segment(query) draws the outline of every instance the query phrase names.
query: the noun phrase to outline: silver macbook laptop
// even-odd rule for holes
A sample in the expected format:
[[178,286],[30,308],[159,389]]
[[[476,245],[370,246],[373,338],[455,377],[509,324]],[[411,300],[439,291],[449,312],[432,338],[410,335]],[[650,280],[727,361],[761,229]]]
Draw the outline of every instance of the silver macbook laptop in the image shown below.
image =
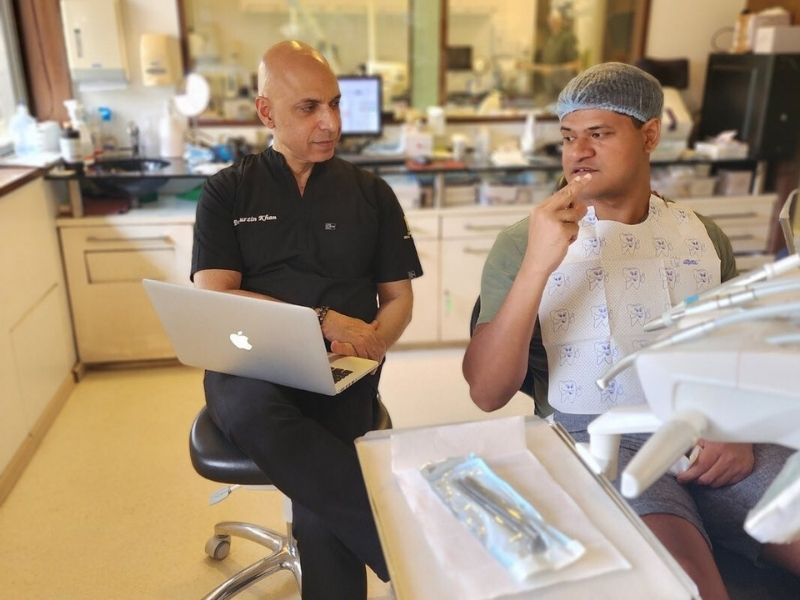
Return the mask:
[[315,310],[305,307],[145,279],[143,284],[180,361],[184,364],[225,373],[264,380],[291,387],[329,395],[337,394],[377,368],[379,363],[366,359],[327,353]]

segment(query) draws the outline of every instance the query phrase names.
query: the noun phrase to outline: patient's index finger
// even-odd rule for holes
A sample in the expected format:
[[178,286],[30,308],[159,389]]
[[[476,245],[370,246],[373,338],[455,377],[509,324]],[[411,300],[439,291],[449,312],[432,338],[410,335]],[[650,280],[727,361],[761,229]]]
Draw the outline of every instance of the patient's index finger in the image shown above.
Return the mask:
[[559,208],[563,208],[572,205],[575,200],[577,200],[577,192],[587,184],[591,179],[591,174],[587,173],[586,174],[577,176],[559,191],[555,196],[560,197]]

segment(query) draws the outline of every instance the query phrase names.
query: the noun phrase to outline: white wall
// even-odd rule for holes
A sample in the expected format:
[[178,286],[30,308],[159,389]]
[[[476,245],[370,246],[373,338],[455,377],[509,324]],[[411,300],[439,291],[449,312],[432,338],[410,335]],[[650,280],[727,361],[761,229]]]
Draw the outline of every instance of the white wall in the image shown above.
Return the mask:
[[170,34],[178,38],[180,34],[178,21],[177,4],[176,0],[122,0],[122,17],[129,71],[129,85],[126,89],[103,91],[79,91],[77,94],[89,114],[95,115],[99,106],[108,106],[113,112],[113,131],[121,145],[127,146],[126,126],[129,121],[135,121],[139,126],[145,143],[148,136],[155,136],[157,120],[162,113],[164,105],[175,93],[175,86],[146,87],[142,85],[140,53],[139,48],[141,34],[145,32]]
[[[732,27],[738,15],[745,6],[746,0],[707,0],[699,2],[695,0],[651,0],[650,16],[645,55],[652,58],[690,58],[690,88],[683,93],[690,112],[695,113],[701,106],[708,54],[714,51],[712,41],[714,34],[724,27]],[[729,46],[732,37],[730,34],[719,35],[719,42]]]

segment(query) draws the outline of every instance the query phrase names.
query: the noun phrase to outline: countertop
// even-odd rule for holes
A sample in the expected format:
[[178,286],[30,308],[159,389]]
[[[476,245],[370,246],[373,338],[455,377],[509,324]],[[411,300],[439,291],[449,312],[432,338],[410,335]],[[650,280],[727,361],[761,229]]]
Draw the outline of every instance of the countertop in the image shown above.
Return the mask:
[[[48,172],[47,179],[69,180],[74,179],[147,179],[192,178],[204,178],[208,175],[195,173],[190,168],[187,162],[181,158],[173,158],[167,159],[143,157],[138,157],[143,160],[168,160],[168,165],[156,171],[134,171],[109,173],[105,172],[93,172],[90,166],[85,167],[82,172],[66,169],[60,166],[55,167]],[[98,163],[103,163],[101,159]]]
[[0,170],[0,196],[4,195],[14,190],[28,182],[42,175],[42,170],[38,168],[26,167],[2,167]]

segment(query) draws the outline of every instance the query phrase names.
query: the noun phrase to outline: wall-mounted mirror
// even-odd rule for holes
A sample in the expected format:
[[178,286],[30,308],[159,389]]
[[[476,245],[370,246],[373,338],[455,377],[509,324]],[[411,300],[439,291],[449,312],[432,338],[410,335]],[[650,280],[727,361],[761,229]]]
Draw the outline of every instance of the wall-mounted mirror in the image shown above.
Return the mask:
[[446,60],[446,99],[450,113],[471,114],[545,107],[554,101],[562,88],[579,70],[600,62],[612,60],[633,63],[643,55],[649,0],[553,0],[489,2],[474,0],[450,0],[448,9]]
[[422,32],[410,30],[413,10],[423,10],[422,0],[233,0],[223,3],[216,0],[179,0],[187,69],[203,74],[211,84],[211,103],[202,120],[255,121],[254,98],[257,63],[265,47],[283,39],[298,38],[313,44],[325,54],[338,74],[380,74],[383,78],[383,107],[386,112],[396,112],[409,104],[411,86],[429,86],[450,114],[490,116],[547,105],[567,79],[579,69],[606,60],[633,62],[642,55],[649,5],[648,0],[446,0],[442,27],[426,27],[427,34],[439,36],[441,87],[434,74],[430,81],[411,80],[413,57],[409,40]]
[[255,93],[257,66],[265,47],[284,39],[301,39],[320,49],[339,75],[366,74],[382,74],[384,110],[390,110],[393,104],[407,102],[409,90],[408,51],[409,0],[233,0],[224,3],[217,0],[179,0],[188,68],[205,76],[211,85],[211,104],[203,119],[242,120],[255,120],[256,116],[252,99]]

